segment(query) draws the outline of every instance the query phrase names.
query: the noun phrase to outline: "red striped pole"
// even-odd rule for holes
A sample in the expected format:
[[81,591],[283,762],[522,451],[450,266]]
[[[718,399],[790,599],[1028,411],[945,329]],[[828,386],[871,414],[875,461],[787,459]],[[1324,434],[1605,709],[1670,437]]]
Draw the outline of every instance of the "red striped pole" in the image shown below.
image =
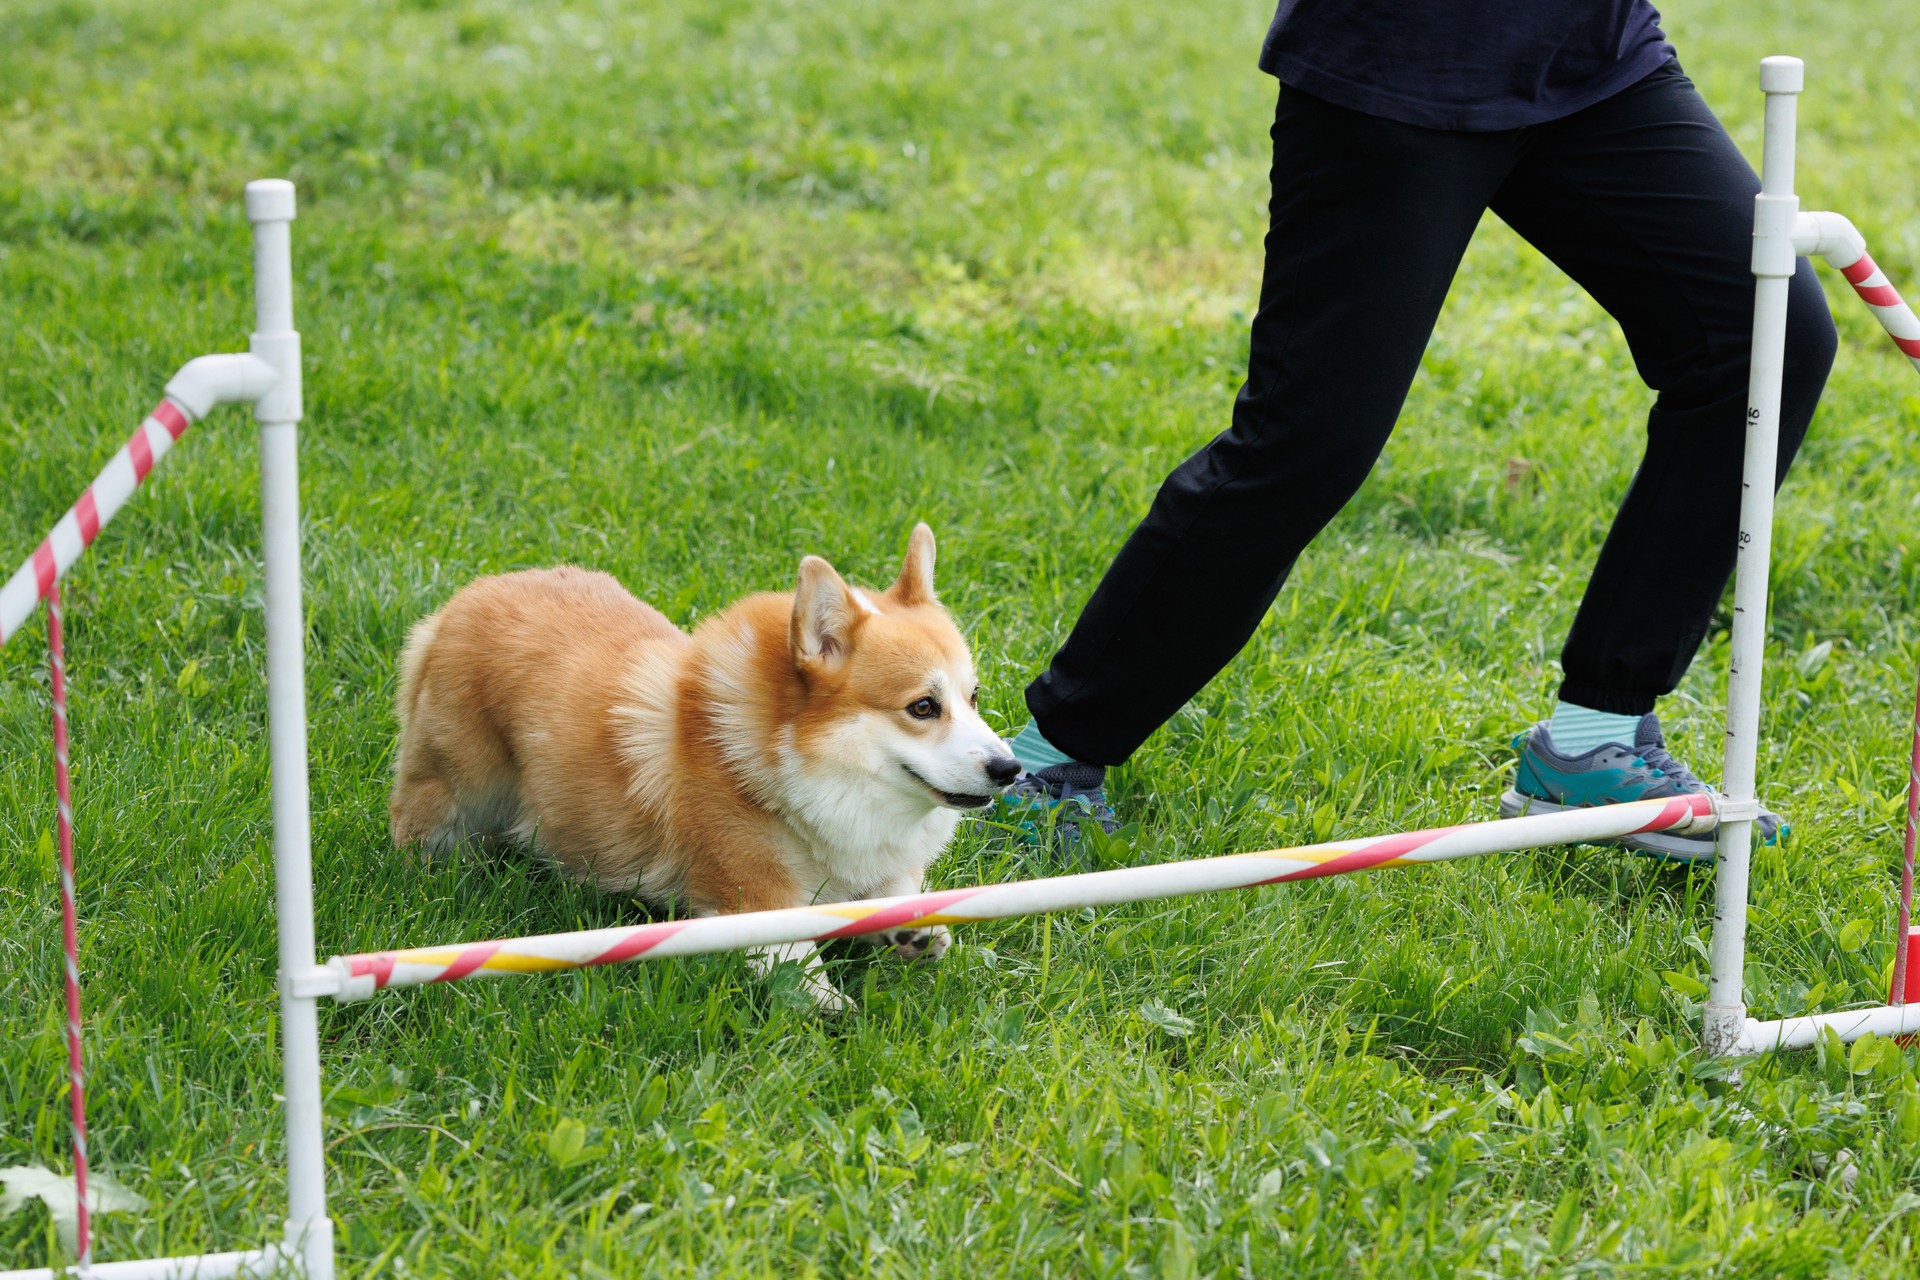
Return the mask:
[[1834,264],[1861,299],[1870,306],[1896,346],[1920,369],[1920,322],[1869,254],[1863,251],[1856,262],[1843,266]]
[[78,1265],[83,1271],[91,1266],[90,1220],[87,1183],[88,1162],[81,1018],[81,999],[77,947],[77,913],[74,868],[69,733],[61,608],[57,585],[49,581],[44,594],[48,602],[48,630],[57,807],[57,826],[61,881],[73,1159],[77,1198],[77,1233]]
[[310,989],[344,1000],[366,998],[376,990],[481,977],[534,973],[879,933],[889,929],[972,922],[1258,886],[1562,844],[1614,839],[1644,831],[1704,831],[1718,822],[1713,795],[1699,793],[1374,837],[916,894],[527,937],[333,957],[326,967],[331,972]]
[[49,598],[58,579],[75,562],[194,419],[171,399],[162,399],[71,508],[9,580],[0,589],[0,644],[4,644],[25,622],[39,600]]

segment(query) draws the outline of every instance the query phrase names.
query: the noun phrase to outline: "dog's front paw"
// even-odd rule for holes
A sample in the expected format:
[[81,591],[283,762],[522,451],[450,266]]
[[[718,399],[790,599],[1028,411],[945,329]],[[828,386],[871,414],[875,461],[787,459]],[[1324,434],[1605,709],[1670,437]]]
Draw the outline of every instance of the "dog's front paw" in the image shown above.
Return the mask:
[[950,930],[944,924],[919,929],[903,928],[884,933],[881,938],[895,954],[906,960],[932,962],[938,961],[946,952],[951,942]]
[[831,982],[819,977],[809,977],[803,984],[803,988],[811,1000],[814,1014],[832,1017],[851,1012],[856,1006],[854,1002],[838,990]]

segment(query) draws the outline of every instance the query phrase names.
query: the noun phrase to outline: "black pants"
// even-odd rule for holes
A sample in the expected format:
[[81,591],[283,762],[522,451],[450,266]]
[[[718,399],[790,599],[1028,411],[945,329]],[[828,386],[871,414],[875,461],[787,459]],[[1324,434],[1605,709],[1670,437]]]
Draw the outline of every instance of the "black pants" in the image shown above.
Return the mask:
[[[1755,174],[1675,63],[1612,97],[1560,121],[1487,134],[1438,131],[1380,120],[1283,88],[1276,111],[1269,235],[1246,380],[1235,402],[1231,426],[1173,472],[1104,577],[1050,667],[1027,688],[1027,703],[1045,737],[1078,759],[1120,763],[1239,652],[1265,614],[1301,551],[1359,488],[1388,439],[1463,251],[1487,207],[1583,286],[1621,324],[1640,375],[1655,392],[1644,457],[1603,547],[1563,653],[1564,699],[1611,713],[1642,714],[1679,682],[1703,636],[1734,564],[1753,293],[1749,261]],[[1804,259],[1792,283],[1778,473],[1783,476],[1809,425],[1837,344],[1823,293]]]

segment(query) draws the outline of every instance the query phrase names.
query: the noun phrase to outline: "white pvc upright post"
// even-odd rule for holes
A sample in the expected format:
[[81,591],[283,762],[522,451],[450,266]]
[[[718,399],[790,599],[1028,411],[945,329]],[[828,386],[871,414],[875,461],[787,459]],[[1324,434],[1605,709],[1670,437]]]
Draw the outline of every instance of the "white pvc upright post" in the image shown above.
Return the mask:
[[249,351],[275,368],[279,380],[254,406],[260,429],[271,783],[288,1176],[287,1254],[301,1260],[306,1280],[331,1280],[333,1271],[332,1225],[326,1213],[316,1000],[294,992],[291,977],[312,968],[315,962],[307,763],[298,488],[297,426],[302,414],[299,334],[293,328],[290,224],[296,215],[294,187],[283,179],[249,182],[244,195],[254,241],[256,324]]
[[1794,232],[1799,203],[1794,188],[1796,98],[1804,84],[1803,62],[1795,57],[1776,56],[1762,59],[1759,85],[1766,96],[1761,189],[1755,204],[1752,271],[1756,279],[1747,421],[1730,655],[1726,741],[1723,760],[1721,821],[1716,838],[1716,887],[1708,999],[1703,1016],[1703,1044],[1708,1054],[1732,1053],[1745,1028],[1743,968],[1752,825],[1758,811],[1755,790],[1781,392],[1790,279],[1795,269]]

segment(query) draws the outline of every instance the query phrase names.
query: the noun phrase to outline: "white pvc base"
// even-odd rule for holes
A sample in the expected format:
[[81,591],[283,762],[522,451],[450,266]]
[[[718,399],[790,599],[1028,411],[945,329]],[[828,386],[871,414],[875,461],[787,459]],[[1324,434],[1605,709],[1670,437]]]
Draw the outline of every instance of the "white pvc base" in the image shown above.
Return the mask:
[[1834,1030],[1842,1042],[1851,1042],[1871,1033],[1887,1037],[1920,1033],[1920,1003],[1901,1006],[1884,1005],[1870,1008],[1768,1021],[1748,1019],[1729,1051],[1735,1054],[1751,1054],[1780,1049],[1802,1049],[1814,1046],[1828,1027]]
[[291,1262],[279,1246],[269,1245],[263,1249],[166,1258],[94,1263],[85,1273],[74,1267],[56,1269],[44,1268],[0,1272],[0,1280],[58,1280],[63,1277],[97,1280],[217,1280],[228,1277],[264,1278],[277,1274]]

